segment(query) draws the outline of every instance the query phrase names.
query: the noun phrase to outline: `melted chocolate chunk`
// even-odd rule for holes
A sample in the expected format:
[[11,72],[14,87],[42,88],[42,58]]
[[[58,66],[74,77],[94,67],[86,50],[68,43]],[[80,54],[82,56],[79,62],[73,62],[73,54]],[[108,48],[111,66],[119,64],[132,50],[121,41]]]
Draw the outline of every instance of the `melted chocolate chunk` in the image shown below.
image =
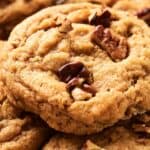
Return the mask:
[[145,8],[143,9],[139,11],[138,11],[136,15],[139,17],[137,18],[143,19],[149,26],[150,24],[150,8]]
[[100,26],[97,26],[93,33],[91,37],[91,40],[94,42],[104,50],[105,50],[111,59],[116,62],[117,61],[119,61],[126,58],[128,55],[128,44],[125,38],[121,37],[120,38],[113,35],[109,29],[107,28],[105,29],[102,25],[98,25]]
[[74,78],[68,82],[67,87],[68,90],[70,91],[77,86],[81,86],[82,82],[83,81],[79,81],[81,80],[77,77]]
[[99,16],[96,12],[89,21],[90,24],[93,25],[97,26],[98,25],[103,25],[105,27],[109,27],[111,22],[111,14],[108,10],[104,10],[104,12],[100,15]]
[[83,84],[83,87],[82,87],[84,91],[85,91],[92,94],[94,96],[96,93],[96,91],[94,87],[90,85],[86,84]]
[[58,73],[59,77],[61,80],[62,81],[66,82],[67,83],[68,82],[75,77],[79,76],[80,73],[84,66],[81,62],[73,62],[66,64],[60,68],[59,67]]
[[86,92],[90,93],[94,96],[96,93],[96,91],[93,86],[90,85],[93,83],[93,77],[89,70],[85,67],[83,63],[79,62],[72,62],[67,64],[66,64],[60,68],[58,70],[58,75],[61,81],[65,82],[66,84],[67,82],[67,88],[70,93],[74,88],[76,88],[77,87],[81,89]]

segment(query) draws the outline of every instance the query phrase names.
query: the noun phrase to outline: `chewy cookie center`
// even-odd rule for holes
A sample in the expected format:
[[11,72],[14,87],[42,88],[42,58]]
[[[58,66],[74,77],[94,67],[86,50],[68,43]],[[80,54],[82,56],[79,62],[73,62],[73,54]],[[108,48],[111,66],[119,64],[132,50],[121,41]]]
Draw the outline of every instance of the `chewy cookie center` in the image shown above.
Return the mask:
[[83,63],[79,62],[71,62],[69,63],[68,63],[59,68],[57,73],[60,80],[66,83],[67,83],[67,89],[69,92],[72,98],[77,101],[83,100],[87,100],[89,99],[96,94],[96,91],[92,85],[93,81],[93,76],[91,72],[85,67]]

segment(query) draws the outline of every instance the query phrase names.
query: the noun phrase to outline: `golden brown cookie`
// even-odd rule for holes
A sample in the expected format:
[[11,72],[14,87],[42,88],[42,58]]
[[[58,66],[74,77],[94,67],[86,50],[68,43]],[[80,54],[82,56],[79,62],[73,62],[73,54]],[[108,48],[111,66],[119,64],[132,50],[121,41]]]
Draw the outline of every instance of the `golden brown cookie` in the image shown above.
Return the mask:
[[135,15],[139,18],[142,19],[150,25],[150,1],[148,0],[118,0],[118,2],[117,0],[115,4],[114,2],[113,8],[122,10],[127,11],[128,11],[134,15]]
[[48,136],[48,129],[40,124],[38,120],[33,118],[29,116],[27,118],[27,116],[23,118],[10,119],[6,119],[0,120],[0,131],[1,129],[0,136],[0,149],[3,150],[36,150],[40,148],[47,138]]
[[[2,66],[0,63],[0,150],[35,150],[39,149],[48,137],[50,133],[48,127],[38,118],[30,114],[28,114],[17,108],[10,103],[9,100],[12,97],[9,97],[6,87],[2,81],[2,74],[1,69],[2,71]],[[1,60],[4,55],[0,55],[0,60]],[[1,49],[0,50],[0,54],[2,54]]]
[[48,128],[39,118],[35,117],[30,114],[27,114],[19,109],[10,104],[6,89],[3,83],[0,80],[0,149],[3,150],[35,150],[39,149],[48,137],[50,133]]
[[88,3],[68,4],[48,8],[30,17],[15,28],[12,33],[9,39],[8,44],[10,48],[9,58],[5,65],[6,84],[13,99],[11,101],[14,105],[38,115],[49,124],[49,126],[57,130],[69,133],[80,134],[89,134],[97,132],[115,123],[121,119],[125,119],[134,115],[150,110],[150,97],[149,93],[150,89],[150,29],[143,21],[123,11],[119,11],[115,9],[103,8],[101,6]]
[[97,4],[101,4],[107,6],[113,7],[113,8],[122,10],[127,11],[141,19],[142,19],[150,25],[150,1],[148,0],[59,0],[55,2],[57,3],[55,4],[70,3],[74,3],[85,2],[89,2]]
[[[58,134],[52,137],[48,143],[43,147],[43,150],[149,150],[150,148],[150,132],[147,131],[149,130],[150,131],[150,114],[146,114],[137,117],[136,121],[136,123],[134,119],[134,123],[129,121],[128,123],[130,123],[127,128],[124,124],[122,125],[117,125],[113,127],[111,127],[100,133],[99,134],[81,137],[70,135],[62,134]],[[136,126],[143,126],[143,130],[136,130],[140,128]],[[145,119],[145,123],[138,120],[140,118],[142,118],[143,122]],[[132,127],[134,124],[134,128]]]

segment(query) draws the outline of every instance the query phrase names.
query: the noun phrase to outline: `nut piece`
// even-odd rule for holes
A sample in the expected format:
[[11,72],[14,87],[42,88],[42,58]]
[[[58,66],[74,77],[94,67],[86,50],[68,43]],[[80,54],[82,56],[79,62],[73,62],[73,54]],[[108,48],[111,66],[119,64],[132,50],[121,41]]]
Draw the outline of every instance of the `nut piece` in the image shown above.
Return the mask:
[[71,93],[71,95],[75,101],[81,101],[90,99],[92,96],[92,94],[85,91],[80,88],[76,87],[78,88],[74,88]]
[[72,30],[72,25],[70,21],[71,20],[65,19],[63,23],[61,25],[60,23],[59,32],[65,34],[70,31]]
[[82,86],[83,82],[84,84],[84,80],[85,79],[81,78],[75,77],[77,78],[74,78],[68,82],[67,87],[67,88],[69,91],[76,87],[76,86],[80,86],[78,87]]
[[90,93],[94,96],[96,94],[96,90],[92,85],[84,84],[83,85],[82,89],[85,91]]
[[81,150],[104,150],[104,149],[98,146],[89,140],[87,140],[85,144],[83,146]]
[[139,11],[138,11],[136,15],[139,17],[137,18],[143,19],[149,26],[150,24],[150,8],[145,8],[143,9]]
[[128,55],[128,45],[126,39],[122,37],[118,38],[118,37],[112,35],[111,31],[109,29],[105,29],[102,25],[98,25],[100,26],[97,26],[93,33],[92,32],[91,40],[94,42],[104,50],[105,50],[112,60],[116,62],[117,61],[119,61],[127,57]]
[[95,26],[99,25],[103,25],[105,27],[109,27],[111,22],[111,14],[108,10],[104,10],[101,15],[97,14],[97,12],[92,16],[91,17],[90,19],[89,17],[89,22],[91,25],[95,25]]

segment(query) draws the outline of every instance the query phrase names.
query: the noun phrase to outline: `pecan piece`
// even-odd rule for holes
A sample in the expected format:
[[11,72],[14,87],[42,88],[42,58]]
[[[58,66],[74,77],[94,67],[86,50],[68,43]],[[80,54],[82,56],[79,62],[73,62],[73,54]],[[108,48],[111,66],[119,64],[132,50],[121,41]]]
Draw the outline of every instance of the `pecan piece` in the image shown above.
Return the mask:
[[111,22],[111,14],[108,10],[104,10],[101,15],[97,14],[97,12],[89,19],[89,23],[92,25],[96,25],[95,26],[99,25],[103,25],[105,27],[109,27]]
[[105,50],[110,57],[113,61],[118,61],[123,59],[127,57],[128,55],[128,45],[126,39],[122,37],[119,38],[113,35],[110,30],[106,28],[106,30],[102,25],[98,25],[100,26],[97,26],[93,33],[92,32],[91,40],[94,42],[104,50]]
[[137,12],[137,14],[136,14],[138,18],[143,19],[149,26],[150,24],[150,8],[145,8]]
[[97,93],[96,92],[95,88],[91,85],[87,84],[83,84],[83,87],[82,87],[84,91],[88,91],[87,92],[92,94],[93,96]]
[[60,27],[59,28],[59,32],[65,34],[70,31],[72,30],[72,23],[69,21],[71,20],[65,19],[64,22],[59,25]]
[[87,140],[82,147],[82,149],[80,150],[103,150],[103,149],[91,141],[89,140]]

